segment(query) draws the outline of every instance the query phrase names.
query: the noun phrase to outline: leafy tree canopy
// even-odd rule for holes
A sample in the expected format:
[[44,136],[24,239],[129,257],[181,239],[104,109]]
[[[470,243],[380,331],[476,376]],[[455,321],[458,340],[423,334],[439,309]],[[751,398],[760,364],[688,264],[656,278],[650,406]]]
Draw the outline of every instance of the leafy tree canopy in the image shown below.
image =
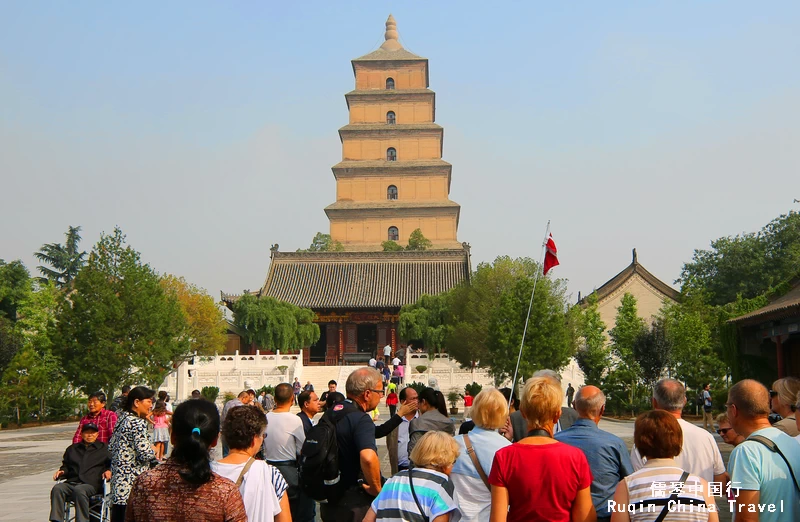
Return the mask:
[[642,330],[633,341],[633,355],[642,372],[641,378],[645,385],[651,389],[661,377],[672,361],[672,343],[667,334],[662,320],[656,319],[649,329]]
[[338,241],[334,241],[329,234],[325,234],[318,232],[314,237],[311,244],[308,249],[298,249],[298,252],[316,252],[339,251],[344,251],[343,245]]
[[410,234],[406,250],[411,250],[422,251],[430,249],[432,246],[432,242],[423,235],[421,229],[417,228]]
[[212,355],[223,351],[227,340],[225,319],[223,313],[214,300],[205,290],[187,282],[183,277],[177,277],[173,275],[165,275],[160,281],[162,287],[168,295],[172,295],[176,298],[187,321],[187,337],[190,343],[190,351],[203,355]]
[[618,308],[614,328],[610,329],[611,348],[614,359],[614,378],[629,385],[629,402],[634,404],[636,387],[639,382],[642,371],[634,355],[634,343],[636,339],[645,329],[645,321],[638,316],[637,304],[634,296],[629,293],[625,293]]
[[319,326],[313,322],[315,315],[310,309],[300,308],[292,304],[269,297],[257,297],[246,292],[234,305],[234,323],[244,331],[246,343],[254,343],[261,347],[272,350],[295,350],[312,345],[320,338]]
[[59,288],[71,288],[74,279],[85,263],[86,252],[79,249],[81,227],[70,226],[65,234],[66,238],[65,244],[53,243],[43,245],[38,252],[34,253],[36,258],[50,267],[41,265],[37,268],[44,277],[39,280],[52,282]]
[[17,319],[17,311],[20,304],[29,295],[32,290],[32,283],[29,272],[21,261],[17,260],[7,263],[0,259],[0,317],[4,317],[14,323]]
[[450,291],[450,332],[447,338],[446,348],[449,355],[465,367],[470,367],[474,364],[486,367],[489,363],[489,326],[493,311],[499,307],[501,297],[519,278],[532,277],[535,271],[535,263],[528,258],[514,259],[507,256],[500,256],[492,263],[480,263],[469,281],[462,283]]
[[448,328],[449,293],[434,296],[422,294],[416,303],[403,306],[400,313],[398,332],[401,338],[422,340],[428,349],[437,352],[441,351],[446,344]]
[[[530,317],[530,324],[525,338],[519,372],[521,377],[528,377],[538,370],[547,368],[559,371],[575,353],[577,344],[577,333],[567,315],[566,281],[562,279],[552,279],[544,277],[538,281]],[[498,307],[491,313],[488,335],[489,341],[488,366],[496,380],[502,380],[512,376],[516,365],[534,280],[525,276],[516,278],[501,294]],[[524,264],[538,271],[538,265],[527,259]]]
[[[587,306],[580,311],[581,315],[579,322],[579,335],[583,342],[576,354],[576,361],[584,374],[586,383],[597,386],[601,384],[604,375],[611,365],[610,351],[606,345],[606,338],[605,334],[606,326],[600,316],[598,309],[598,301],[596,293],[592,293],[586,298]],[[576,309],[580,309],[580,305],[576,305]]]
[[794,211],[776,218],[756,233],[748,233],[720,238],[711,242],[711,248],[707,250],[695,250],[692,261],[683,265],[679,280],[685,293],[700,290],[704,292],[710,304],[721,305],[735,301],[739,293],[745,298],[753,298],[795,275],[800,265],[800,213]]
[[70,295],[71,306],[65,308],[59,325],[61,338],[59,353],[66,375],[75,386],[88,393],[103,389],[109,395],[124,384],[141,383],[152,387],[160,384],[173,367],[173,363],[187,356],[191,347],[187,330],[187,322],[177,297],[164,291],[157,273],[140,259],[140,254],[127,244],[121,230],[116,227],[111,235],[103,234],[93,249],[85,266],[74,280],[74,290]]
[[405,249],[402,246],[396,242],[392,240],[388,240],[383,242],[382,243],[383,252],[401,251]]

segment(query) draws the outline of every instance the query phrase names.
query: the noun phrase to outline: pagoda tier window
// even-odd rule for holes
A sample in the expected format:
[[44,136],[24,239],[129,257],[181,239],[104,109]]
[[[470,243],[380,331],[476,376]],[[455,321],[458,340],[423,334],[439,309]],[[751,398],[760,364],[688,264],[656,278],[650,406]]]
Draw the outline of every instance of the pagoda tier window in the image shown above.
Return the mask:
[[392,111],[388,111],[386,117],[386,123],[392,125],[396,124],[396,117],[394,112]]
[[388,232],[388,240],[393,241],[398,241],[399,239],[399,232],[397,227],[391,226],[393,227],[389,227]]
[[398,190],[396,186],[392,185],[390,185],[387,190],[387,199],[390,200],[397,200],[398,198]]
[[397,159],[397,153],[395,148],[389,148],[387,150],[386,161],[396,161]]
[[395,83],[392,77],[386,79],[386,90],[394,90],[395,88]]

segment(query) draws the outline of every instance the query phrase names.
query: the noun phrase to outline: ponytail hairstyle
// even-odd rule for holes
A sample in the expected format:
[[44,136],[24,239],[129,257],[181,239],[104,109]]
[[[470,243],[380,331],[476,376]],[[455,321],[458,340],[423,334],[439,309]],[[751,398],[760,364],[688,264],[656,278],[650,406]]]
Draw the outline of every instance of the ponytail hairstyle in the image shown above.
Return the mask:
[[418,400],[423,401],[437,410],[444,416],[448,416],[446,407],[446,403],[443,395],[441,392],[429,387],[425,387],[418,395]]
[[216,407],[212,402],[192,400],[183,402],[175,409],[172,419],[172,434],[174,445],[171,459],[185,468],[178,473],[187,483],[199,485],[209,482],[212,477],[209,449],[215,443],[220,431],[220,416]]
[[163,400],[159,399],[158,401],[157,399],[155,406],[153,410],[153,414],[158,416],[163,415],[166,413],[166,402]]

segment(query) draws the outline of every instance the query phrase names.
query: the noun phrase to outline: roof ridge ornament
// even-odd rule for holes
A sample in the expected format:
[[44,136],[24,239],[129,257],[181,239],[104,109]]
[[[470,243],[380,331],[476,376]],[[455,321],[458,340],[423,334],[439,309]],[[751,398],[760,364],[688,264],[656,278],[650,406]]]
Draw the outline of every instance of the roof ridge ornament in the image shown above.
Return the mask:
[[632,264],[638,264],[638,257],[637,253],[636,248],[633,248],[632,253]]
[[386,41],[379,48],[389,51],[394,51],[402,49],[402,45],[398,42],[399,35],[395,18],[390,14],[385,24],[386,30],[384,36]]

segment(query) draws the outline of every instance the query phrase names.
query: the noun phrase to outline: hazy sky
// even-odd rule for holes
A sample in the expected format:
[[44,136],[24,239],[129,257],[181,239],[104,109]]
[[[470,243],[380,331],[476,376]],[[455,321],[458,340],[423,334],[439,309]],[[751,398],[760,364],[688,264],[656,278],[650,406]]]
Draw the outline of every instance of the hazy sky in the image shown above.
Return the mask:
[[430,87],[437,92],[437,122],[445,128],[444,159],[454,165],[451,198],[462,205],[459,239],[473,245],[473,266],[502,254],[537,257],[546,221],[550,218],[562,265],[553,273],[569,279],[572,293],[591,291],[627,266],[634,246],[644,267],[671,284],[694,250],[723,235],[756,230],[781,213],[800,208],[791,199],[800,197],[800,37],[800,4],[732,2],[609,3],[455,2],[8,2],[0,2],[0,259],[21,259],[35,272],[33,253],[43,243],[62,241],[68,225],[82,225],[86,250],[116,224],[156,270],[184,276],[214,294],[260,288],[267,273],[270,244],[279,243],[283,251],[308,246],[316,231],[329,231],[323,208],[336,198],[331,167],[342,158],[337,129],[349,121],[343,95],[355,86],[350,60],[374,50],[382,42],[385,18],[393,12],[404,47],[430,59]]

